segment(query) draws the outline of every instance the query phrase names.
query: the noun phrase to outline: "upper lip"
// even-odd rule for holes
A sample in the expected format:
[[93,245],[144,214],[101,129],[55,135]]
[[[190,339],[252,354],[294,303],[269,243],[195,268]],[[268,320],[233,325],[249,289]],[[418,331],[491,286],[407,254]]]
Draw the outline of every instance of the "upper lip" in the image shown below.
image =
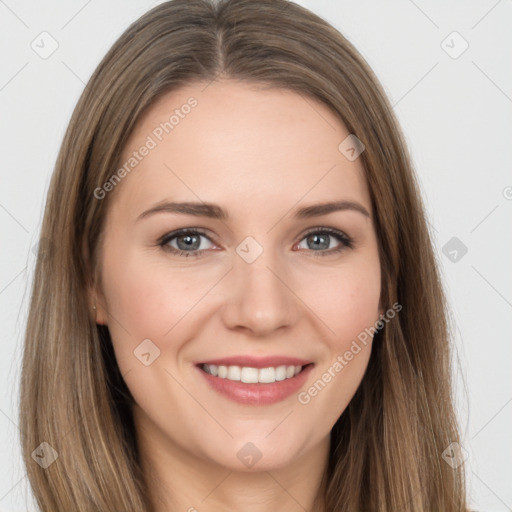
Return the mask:
[[222,366],[220,365],[229,366],[234,366],[258,368],[276,367],[284,365],[287,366],[304,366],[313,362],[298,358],[286,356],[271,356],[259,357],[244,355],[239,356],[234,356],[208,360],[197,363],[200,365],[204,364]]

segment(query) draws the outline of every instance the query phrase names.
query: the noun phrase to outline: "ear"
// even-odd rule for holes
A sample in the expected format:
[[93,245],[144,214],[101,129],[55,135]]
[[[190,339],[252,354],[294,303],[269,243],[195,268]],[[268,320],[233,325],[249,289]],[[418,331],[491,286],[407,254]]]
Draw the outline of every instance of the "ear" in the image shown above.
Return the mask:
[[[89,278],[90,280],[87,286],[87,296],[91,318],[96,324],[104,325],[108,325],[107,318],[108,317],[107,313],[106,302],[99,282],[101,281],[97,272],[92,272],[95,274]],[[89,253],[84,240],[82,246],[82,251],[85,263],[87,268],[90,268],[90,262]]]
[[108,325],[107,318],[108,317],[107,313],[106,304],[103,294],[98,285],[92,284],[89,287],[87,294],[88,296],[89,309],[91,313],[93,321],[97,324],[104,325]]
[[381,298],[379,300],[378,313],[379,311],[379,318],[383,315],[384,315],[385,310],[382,303],[382,295]]

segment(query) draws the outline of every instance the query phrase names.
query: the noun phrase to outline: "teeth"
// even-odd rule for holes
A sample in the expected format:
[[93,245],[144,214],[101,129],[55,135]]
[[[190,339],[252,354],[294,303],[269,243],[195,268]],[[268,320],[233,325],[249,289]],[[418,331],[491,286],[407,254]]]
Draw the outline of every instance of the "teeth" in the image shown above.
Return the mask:
[[283,365],[276,368],[275,373],[275,380],[277,381],[281,381],[286,379],[286,366]]
[[241,368],[238,366],[230,366],[228,367],[227,368],[227,379],[230,380],[236,381],[240,381],[241,377]]
[[246,383],[271,383],[291,378],[298,374],[302,370],[302,366],[284,365],[276,367],[258,368],[236,366],[212,365],[203,364],[202,367],[205,372],[217,377],[235,381],[240,381]]
[[[243,367],[241,370],[241,381],[245,383],[255,383],[259,382],[259,370],[255,368],[247,367]],[[228,375],[229,377],[229,372]]]

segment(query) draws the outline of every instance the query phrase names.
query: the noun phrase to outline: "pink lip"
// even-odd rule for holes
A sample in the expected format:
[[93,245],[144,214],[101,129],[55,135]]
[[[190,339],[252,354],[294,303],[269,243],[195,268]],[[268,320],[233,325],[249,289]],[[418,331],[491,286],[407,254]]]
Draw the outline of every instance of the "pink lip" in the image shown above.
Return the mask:
[[[309,363],[301,372],[292,378],[272,383],[252,383],[250,384],[217,377],[207,373],[201,369],[200,364],[196,366],[201,375],[205,378],[210,387],[219,393],[236,402],[248,405],[267,405],[279,402],[287,398],[298,391],[304,384],[310,372],[315,365]],[[254,366],[254,361],[249,364],[241,365],[262,368],[269,366],[274,366],[274,364],[263,363],[260,359],[257,363],[262,363],[257,366]],[[284,358],[279,358],[280,362],[284,361]],[[212,362],[204,364],[218,364]]]
[[197,363],[198,365],[207,364],[230,366],[234,366],[258,368],[276,367],[284,365],[287,366],[304,366],[313,362],[297,358],[285,356],[268,356],[264,357],[244,356],[232,356],[226,358],[204,361]]

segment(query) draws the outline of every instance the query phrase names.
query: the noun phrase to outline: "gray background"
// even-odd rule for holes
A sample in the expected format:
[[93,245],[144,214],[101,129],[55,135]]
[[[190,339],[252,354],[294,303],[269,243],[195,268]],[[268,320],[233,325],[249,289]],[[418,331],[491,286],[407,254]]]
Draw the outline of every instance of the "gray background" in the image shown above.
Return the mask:
[[[395,0],[388,2],[368,1],[300,0],[301,4],[330,21],[355,45],[376,72],[392,102],[406,136],[419,177],[456,326],[455,374],[458,409],[467,459],[471,505],[480,511],[512,511],[512,397],[510,325],[512,306],[512,174],[511,170],[512,94],[512,30],[512,4],[511,0],[458,2]],[[1,169],[0,212],[2,246],[0,272],[0,310],[2,317],[0,361],[0,511],[35,511],[19,453],[17,418],[18,389],[21,349],[38,236],[50,176],[67,123],[84,85],[107,50],[130,23],[159,2],[114,0],[32,1],[0,0],[0,112]],[[51,55],[40,55],[54,44],[59,45]]]

